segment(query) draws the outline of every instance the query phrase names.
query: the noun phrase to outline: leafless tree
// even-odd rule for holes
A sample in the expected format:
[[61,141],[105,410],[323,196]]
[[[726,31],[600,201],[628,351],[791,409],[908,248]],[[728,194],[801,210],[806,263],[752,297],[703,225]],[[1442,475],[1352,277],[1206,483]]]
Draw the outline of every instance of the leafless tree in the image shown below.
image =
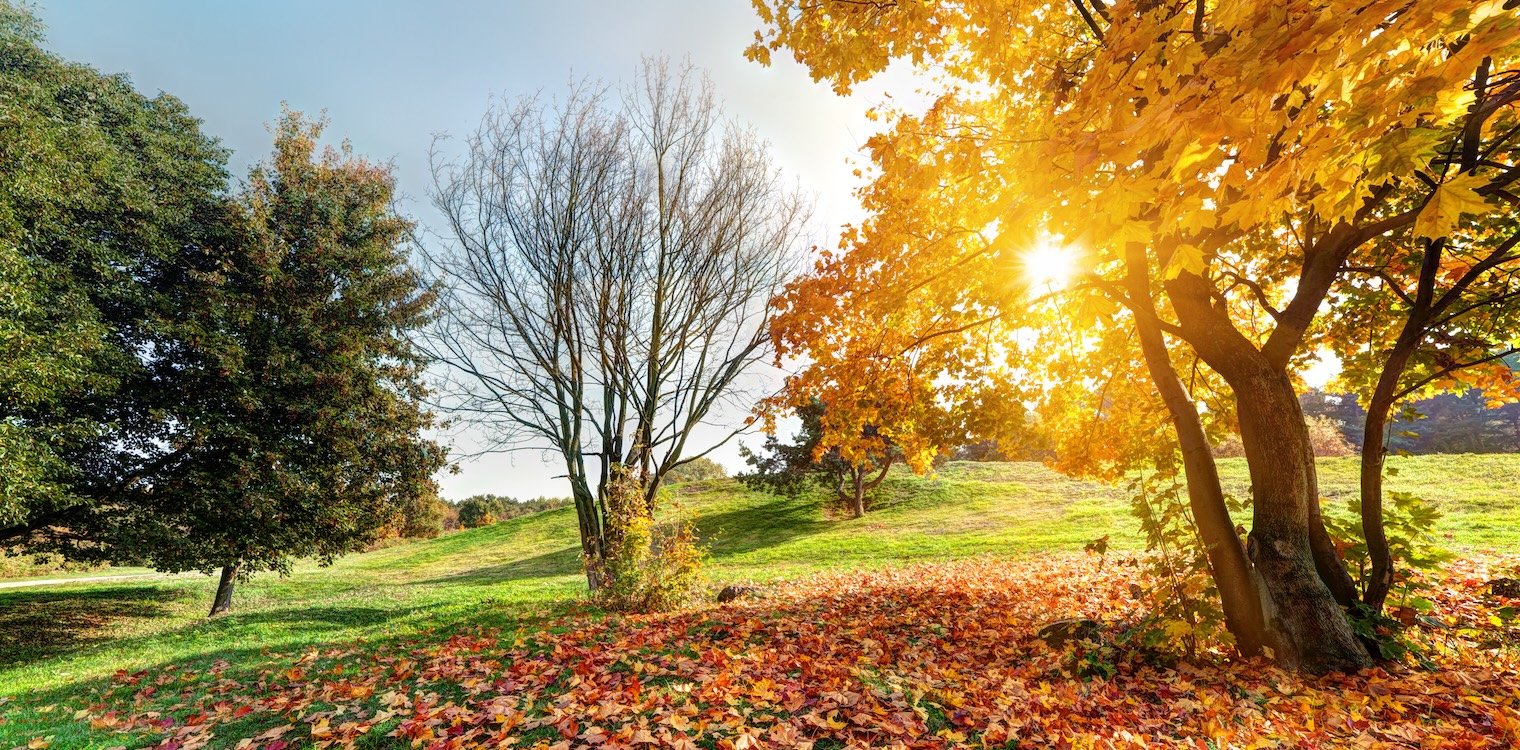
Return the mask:
[[617,99],[583,85],[557,105],[530,99],[491,108],[458,160],[445,160],[433,149],[434,201],[447,220],[447,239],[429,249],[429,263],[443,289],[442,312],[427,344],[448,373],[444,375],[457,412],[486,429],[498,449],[547,448],[562,456],[577,507],[584,554],[599,561],[608,532],[607,490],[619,466],[640,480],[650,512],[660,480],[669,470],[707,454],[745,428],[730,424],[705,441],[693,435],[719,415],[747,412],[754,395],[742,387],[753,366],[768,355],[770,301],[792,271],[808,209],[798,192],[786,189],[764,146],[752,133],[721,118],[711,82],[688,66],[674,69],[663,61],[645,61],[634,84]]

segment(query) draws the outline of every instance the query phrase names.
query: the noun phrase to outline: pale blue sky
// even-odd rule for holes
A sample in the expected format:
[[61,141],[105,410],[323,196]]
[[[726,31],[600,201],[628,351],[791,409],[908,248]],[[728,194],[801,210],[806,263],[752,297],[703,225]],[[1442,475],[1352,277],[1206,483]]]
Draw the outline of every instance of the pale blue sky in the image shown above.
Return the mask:
[[[425,224],[433,217],[427,202],[427,151],[434,133],[463,134],[479,120],[491,95],[560,94],[574,78],[589,77],[615,82],[627,76],[645,54],[688,58],[711,75],[732,117],[751,125],[772,144],[779,164],[818,200],[815,243],[832,246],[838,224],[858,218],[849,163],[871,131],[864,109],[882,99],[879,85],[842,100],[786,59],[767,69],[742,59],[757,26],[747,0],[502,2],[432,1],[300,2],[281,0],[242,3],[181,0],[59,0],[37,3],[51,51],[109,73],[126,72],[144,92],[168,91],[181,99],[232,152],[235,175],[269,152],[268,123],[278,116],[282,100],[305,112],[327,111],[330,137],[350,139],[359,154],[394,162],[408,213]],[[456,498],[482,491],[518,495],[565,494],[566,489],[535,453],[463,462],[460,474],[441,476],[445,496]],[[716,456],[732,469],[739,464],[732,446]]]

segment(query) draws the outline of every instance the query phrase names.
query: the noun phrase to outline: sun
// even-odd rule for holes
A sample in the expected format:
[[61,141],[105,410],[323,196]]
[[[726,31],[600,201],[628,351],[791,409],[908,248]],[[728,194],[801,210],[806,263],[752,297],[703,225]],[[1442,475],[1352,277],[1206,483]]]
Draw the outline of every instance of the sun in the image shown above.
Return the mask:
[[1042,239],[1040,242],[1022,254],[1021,261],[1023,278],[1031,292],[1038,293],[1058,291],[1065,288],[1073,279],[1078,271],[1077,263],[1078,255],[1077,249],[1050,239]]

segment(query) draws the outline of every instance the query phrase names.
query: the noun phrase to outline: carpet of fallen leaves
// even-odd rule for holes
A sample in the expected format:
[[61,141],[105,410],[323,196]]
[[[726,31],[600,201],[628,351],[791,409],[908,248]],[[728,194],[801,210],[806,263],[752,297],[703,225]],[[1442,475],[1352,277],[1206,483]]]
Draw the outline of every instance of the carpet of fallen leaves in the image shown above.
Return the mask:
[[1439,669],[1398,666],[1318,679],[1285,672],[1264,661],[1234,661],[1220,657],[1167,665],[1119,654],[1112,678],[1074,676],[1072,652],[1052,649],[1036,637],[1039,626],[1061,617],[1088,617],[1111,622],[1134,614],[1133,568],[1067,557],[1015,560],[989,559],[822,576],[774,587],[761,597],[669,615],[628,617],[568,616],[539,631],[517,635],[480,631],[392,644],[275,655],[238,678],[225,662],[196,673],[171,667],[150,672],[118,673],[100,700],[72,717],[131,746],[264,748],[328,747],[707,748],[1191,747],[1520,747],[1520,650],[1492,625],[1493,612],[1516,601],[1491,598],[1482,588],[1491,570],[1481,561],[1456,564],[1441,578],[1420,635]]

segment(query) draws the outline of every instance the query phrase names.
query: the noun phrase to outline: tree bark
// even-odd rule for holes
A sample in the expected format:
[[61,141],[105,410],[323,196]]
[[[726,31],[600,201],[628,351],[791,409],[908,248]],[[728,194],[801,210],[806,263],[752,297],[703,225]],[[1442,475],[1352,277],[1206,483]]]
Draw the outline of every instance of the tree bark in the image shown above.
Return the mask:
[[852,468],[852,496],[850,500],[854,519],[863,518],[865,514],[864,496],[866,492],[863,467],[857,467]]
[[1287,373],[1271,367],[1263,367],[1243,378],[1238,370],[1230,380],[1236,396],[1241,435],[1252,484],[1253,520],[1247,550],[1259,579],[1263,612],[1277,660],[1312,673],[1354,671],[1371,665],[1371,657],[1352,631],[1350,623],[1319,570],[1311,541],[1312,497],[1318,497],[1312,452],[1301,409]]
[[1316,570],[1339,605],[1348,608],[1356,606],[1360,599],[1356,584],[1346,567],[1344,560],[1325,527],[1317,482],[1317,469],[1312,443],[1306,439],[1305,447],[1308,451],[1306,497],[1308,505],[1308,525],[1311,551],[1315,564]]
[[218,587],[208,617],[225,613],[231,610],[233,592],[241,566],[241,560],[237,560],[222,566]]
[[1362,597],[1363,605],[1374,615],[1381,613],[1393,584],[1393,563],[1383,519],[1383,479],[1386,450],[1385,434],[1399,377],[1411,352],[1397,345],[1385,365],[1366,410],[1360,468],[1360,516],[1370,567],[1367,585]]
[[1225,502],[1217,467],[1197,409],[1172,365],[1164,337],[1152,305],[1143,250],[1131,253],[1128,280],[1143,358],[1153,381],[1167,408],[1181,449],[1190,507],[1205,547],[1210,569],[1220,595],[1227,628],[1235,638],[1237,651],[1244,656],[1257,656],[1268,643],[1260,600],[1247,556]]
[[[572,473],[572,495],[576,508],[582,551],[582,561],[587,579],[588,589],[593,593],[599,590],[601,584],[606,530],[604,523],[601,504],[584,481],[576,481]],[[604,492],[606,485],[603,481]]]

